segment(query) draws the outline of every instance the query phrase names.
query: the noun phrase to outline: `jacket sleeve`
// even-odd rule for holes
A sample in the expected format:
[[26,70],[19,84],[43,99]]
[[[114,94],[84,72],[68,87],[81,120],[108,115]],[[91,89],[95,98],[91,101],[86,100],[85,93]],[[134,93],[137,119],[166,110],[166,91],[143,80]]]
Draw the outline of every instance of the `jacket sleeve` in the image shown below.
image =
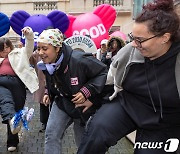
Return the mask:
[[50,101],[52,104],[56,95],[53,91],[53,85],[51,79],[51,77],[45,69],[43,72],[45,76],[45,80],[46,78],[45,83],[46,81],[45,88],[45,94],[47,94],[49,96],[50,100]]
[[110,85],[114,84],[114,93],[109,98],[111,101],[115,96],[116,98],[117,93],[121,91],[123,89],[121,83],[122,85],[122,80],[124,76],[124,72],[125,73],[128,61],[132,59],[131,58],[132,50],[134,49],[131,44],[130,42],[129,44],[119,50],[110,66],[110,68],[107,76],[106,85]]
[[105,84],[107,75],[107,70],[106,65],[105,65],[101,62],[95,58],[93,57],[85,57],[80,64],[82,70],[83,69],[84,74],[88,80],[87,81],[84,85],[80,90],[84,95],[87,99],[92,96],[93,97],[97,94],[101,93]]
[[112,65],[110,65],[110,66],[107,77],[106,84],[107,85],[113,85],[115,81],[113,80],[115,80],[115,76],[117,69],[118,68],[116,68]]
[[29,32],[25,37],[25,45],[24,49],[27,54],[28,59],[30,59],[31,55],[33,54],[34,46],[34,37],[32,29],[29,27],[27,27],[31,30]]

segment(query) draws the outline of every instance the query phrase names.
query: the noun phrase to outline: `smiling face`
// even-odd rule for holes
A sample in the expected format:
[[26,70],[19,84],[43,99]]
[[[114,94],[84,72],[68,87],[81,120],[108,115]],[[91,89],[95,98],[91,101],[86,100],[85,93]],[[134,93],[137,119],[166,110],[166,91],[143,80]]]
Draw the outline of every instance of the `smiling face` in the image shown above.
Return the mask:
[[3,58],[7,58],[9,53],[11,52],[11,48],[5,44],[4,43],[4,47],[3,51],[0,51],[0,57]]
[[[136,47],[144,57],[147,57],[151,59],[152,60],[157,58],[161,56],[167,52],[171,44],[169,40],[170,38],[170,34],[166,33],[164,35],[160,36],[155,36],[158,34],[154,34],[150,32],[149,33],[148,27],[146,22],[142,23],[134,23],[132,31],[132,35],[134,39],[132,43],[132,46]],[[142,41],[141,45],[138,45],[135,40],[139,40],[141,43]],[[149,38],[151,39],[148,39]],[[144,41],[145,40],[147,41]],[[143,41],[145,42],[142,42]]]
[[43,43],[39,43],[41,42],[37,43],[37,48],[39,55],[44,63],[47,64],[54,63],[56,61],[59,51],[60,48],[59,47],[55,47],[49,44]]

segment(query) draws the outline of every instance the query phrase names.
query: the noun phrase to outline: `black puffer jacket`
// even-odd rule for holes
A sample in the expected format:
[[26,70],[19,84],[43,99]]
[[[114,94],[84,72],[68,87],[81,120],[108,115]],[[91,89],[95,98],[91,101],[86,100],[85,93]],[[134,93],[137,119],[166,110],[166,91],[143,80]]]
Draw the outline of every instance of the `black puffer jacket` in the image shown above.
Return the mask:
[[[63,45],[62,49],[61,47],[61,51],[64,55],[64,58],[60,66],[55,72],[53,75],[49,75],[48,71],[44,71],[46,78],[48,93],[52,103],[55,100],[59,108],[63,110],[73,118],[83,118],[87,119],[88,118],[90,114],[94,113],[95,109],[97,106],[99,102],[95,101],[96,95],[101,93],[105,84],[107,73],[107,69],[105,65],[92,56],[92,54],[88,54],[81,51],[73,50],[68,46],[64,44]],[[94,109],[87,109],[90,110],[82,114],[80,108],[75,109],[74,105],[71,101],[72,97],[72,95],[77,93],[77,92],[81,91],[86,98],[90,100],[94,103],[93,108]]]

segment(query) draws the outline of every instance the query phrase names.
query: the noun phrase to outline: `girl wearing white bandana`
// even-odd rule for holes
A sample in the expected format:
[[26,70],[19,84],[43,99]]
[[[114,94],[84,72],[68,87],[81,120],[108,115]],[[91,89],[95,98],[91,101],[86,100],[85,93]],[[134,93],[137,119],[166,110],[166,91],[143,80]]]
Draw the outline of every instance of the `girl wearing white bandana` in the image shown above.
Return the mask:
[[77,146],[79,146],[84,129],[85,124],[89,117],[95,112],[98,107],[98,103],[95,99],[96,95],[101,93],[104,86],[106,80],[107,70],[105,65],[101,62],[94,58],[92,54],[86,53],[79,50],[72,50],[72,48],[68,46],[63,43],[63,34],[57,29],[49,29],[42,32],[37,40],[37,49],[42,60],[37,64],[38,68],[42,70],[46,77],[47,88],[46,93],[43,99],[45,105],[52,103],[52,106],[47,125],[45,133],[45,154],[57,154],[62,153],[62,149],[61,144],[63,135],[68,126],[74,122],[75,139]]

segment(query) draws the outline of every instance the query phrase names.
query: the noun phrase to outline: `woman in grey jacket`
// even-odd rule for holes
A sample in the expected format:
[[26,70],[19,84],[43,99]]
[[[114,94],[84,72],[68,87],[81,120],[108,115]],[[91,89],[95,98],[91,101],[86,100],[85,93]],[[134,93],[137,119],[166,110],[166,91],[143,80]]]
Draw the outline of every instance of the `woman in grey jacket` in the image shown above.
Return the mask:
[[119,51],[111,65],[108,74],[106,84],[114,84],[114,94],[109,99],[112,101],[104,101],[105,104],[101,107],[89,123],[78,152],[78,154],[103,154],[107,151],[109,147],[115,145],[117,141],[131,132],[137,130],[135,147],[135,153],[142,154],[163,154],[167,152],[175,152],[176,154],[180,138],[180,73],[180,52],[179,19],[173,8],[173,0],[157,0],[152,3],[150,3],[143,7],[143,11],[136,19],[130,37],[132,42],[127,45]]
[[14,48],[11,41],[7,38],[0,38],[0,94],[0,110],[2,118],[2,122],[6,124],[7,124],[7,129],[8,133],[7,140],[7,145],[8,151],[15,151],[19,142],[18,133],[19,132],[21,127],[15,124],[17,119],[17,115],[16,112],[20,112],[23,108],[25,104],[26,96],[26,92],[25,85],[32,93],[38,89],[38,81],[37,76],[35,71],[31,66],[30,68],[29,59],[33,51],[34,43],[33,31],[30,27],[26,27],[22,29],[22,33],[24,34],[26,38],[26,42],[25,47],[21,48]]

